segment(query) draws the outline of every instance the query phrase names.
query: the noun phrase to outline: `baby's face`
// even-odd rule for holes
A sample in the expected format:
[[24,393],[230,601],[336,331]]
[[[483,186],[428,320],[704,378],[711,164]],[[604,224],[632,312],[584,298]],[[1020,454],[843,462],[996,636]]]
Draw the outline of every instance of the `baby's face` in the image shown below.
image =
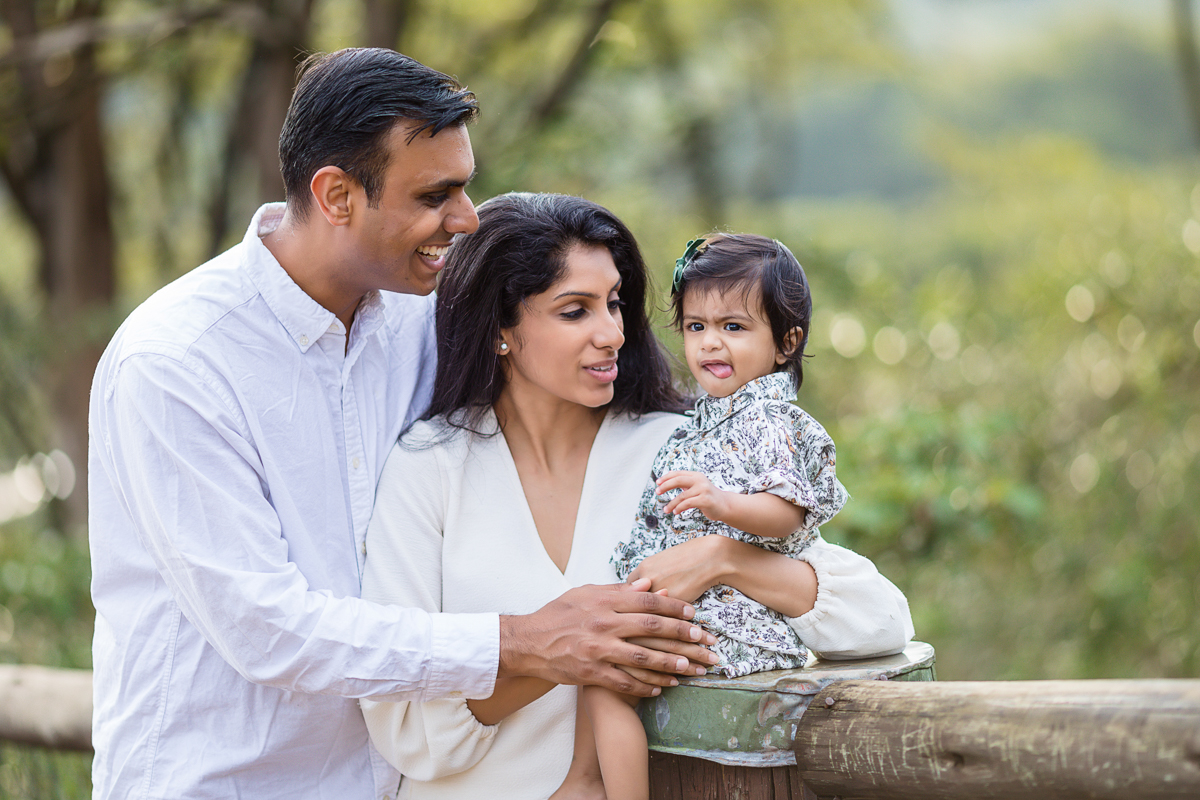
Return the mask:
[[690,370],[703,390],[713,397],[726,397],[750,381],[774,371],[787,358],[776,348],[769,323],[762,312],[760,292],[757,288],[744,298],[740,291],[724,292],[686,291],[683,300],[683,339],[686,359]]

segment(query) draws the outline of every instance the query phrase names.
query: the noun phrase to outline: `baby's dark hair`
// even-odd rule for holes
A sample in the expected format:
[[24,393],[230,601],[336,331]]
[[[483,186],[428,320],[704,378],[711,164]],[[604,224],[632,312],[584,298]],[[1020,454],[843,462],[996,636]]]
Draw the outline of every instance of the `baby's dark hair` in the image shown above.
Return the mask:
[[690,291],[740,292],[747,303],[756,288],[760,291],[763,315],[770,324],[774,342],[779,351],[788,353],[787,334],[795,327],[800,327],[803,333],[800,342],[788,355],[787,360],[775,370],[791,372],[799,388],[803,379],[803,360],[810,330],[812,307],[810,290],[803,268],[789,249],[779,241],[758,235],[717,233],[707,237],[692,259],[685,264],[682,275],[673,288],[671,299],[674,325],[682,331],[684,296]]

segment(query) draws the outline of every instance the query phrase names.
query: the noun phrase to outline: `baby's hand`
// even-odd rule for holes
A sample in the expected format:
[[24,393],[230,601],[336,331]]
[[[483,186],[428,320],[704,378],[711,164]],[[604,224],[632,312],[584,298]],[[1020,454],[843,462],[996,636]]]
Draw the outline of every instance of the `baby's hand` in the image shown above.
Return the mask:
[[730,493],[718,489],[702,473],[691,471],[671,471],[662,475],[657,481],[656,494],[660,495],[675,488],[683,490],[665,506],[664,511],[671,514],[678,514],[690,508],[698,509],[711,520],[721,520],[728,510]]

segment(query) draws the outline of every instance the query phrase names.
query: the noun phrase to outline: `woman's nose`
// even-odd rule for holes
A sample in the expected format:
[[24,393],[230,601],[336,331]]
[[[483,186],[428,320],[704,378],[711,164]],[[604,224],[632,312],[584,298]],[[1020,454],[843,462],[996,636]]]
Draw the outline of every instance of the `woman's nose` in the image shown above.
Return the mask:
[[599,328],[596,333],[594,342],[598,348],[610,348],[617,350],[622,346],[625,340],[622,326],[617,318],[611,315],[599,315]]

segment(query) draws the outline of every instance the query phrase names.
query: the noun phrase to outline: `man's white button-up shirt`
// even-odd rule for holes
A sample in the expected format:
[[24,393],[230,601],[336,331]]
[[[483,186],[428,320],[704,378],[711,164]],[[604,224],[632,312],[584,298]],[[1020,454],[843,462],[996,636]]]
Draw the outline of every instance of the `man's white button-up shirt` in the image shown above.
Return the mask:
[[130,316],[107,347],[94,379],[90,415],[90,538],[93,570],[95,699],[93,776],[96,798],[324,798],[354,800],[385,797],[395,791],[398,775],[372,750],[356,698],[426,700],[448,695],[489,696],[494,685],[499,653],[498,615],[451,615],[375,605],[359,599],[367,527],[383,462],[398,435],[428,404],[434,372],[433,299],[380,292],[363,298],[350,331],[295,284],[259,239],[279,224],[283,205],[260,208],[240,244],[156,293]]

